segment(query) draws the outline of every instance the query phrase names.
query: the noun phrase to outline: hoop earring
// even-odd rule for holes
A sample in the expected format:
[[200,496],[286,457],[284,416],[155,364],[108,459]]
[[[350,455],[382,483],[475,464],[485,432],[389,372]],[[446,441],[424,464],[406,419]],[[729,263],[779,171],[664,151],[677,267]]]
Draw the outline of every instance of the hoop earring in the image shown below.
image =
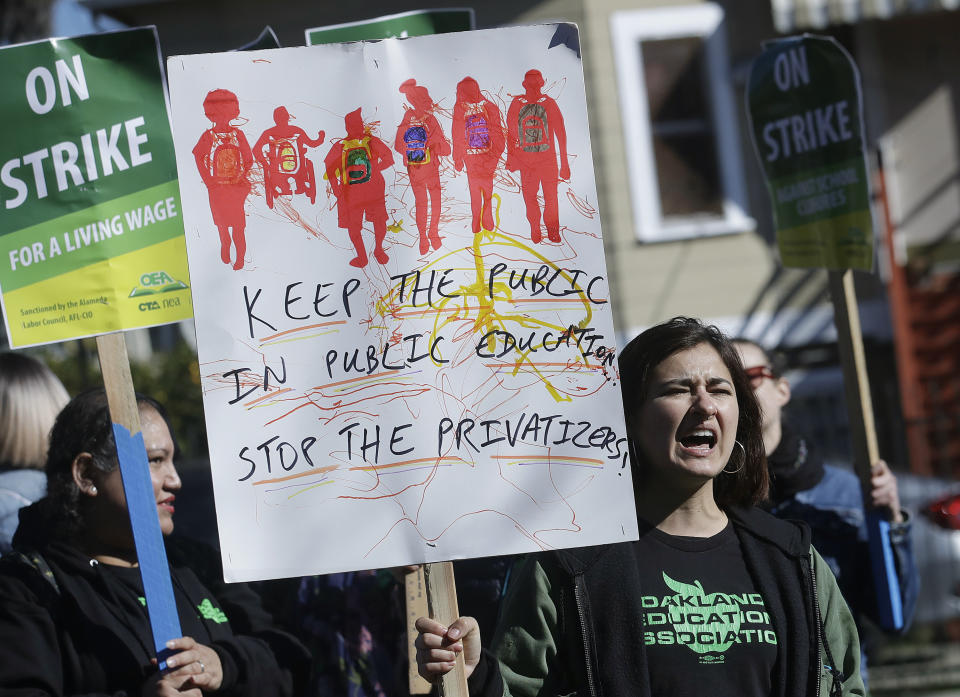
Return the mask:
[[740,465],[737,469],[733,470],[728,470],[725,465],[722,471],[724,473],[731,474],[735,474],[742,470],[745,464],[746,460],[746,454],[745,447],[739,441],[735,440],[735,446],[739,446],[743,454]]

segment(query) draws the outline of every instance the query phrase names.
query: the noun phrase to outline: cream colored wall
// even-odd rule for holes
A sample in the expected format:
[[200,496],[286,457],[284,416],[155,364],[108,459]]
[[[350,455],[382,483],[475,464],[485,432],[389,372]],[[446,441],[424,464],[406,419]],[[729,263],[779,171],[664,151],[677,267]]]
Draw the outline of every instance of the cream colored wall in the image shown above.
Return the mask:
[[[691,315],[719,321],[731,331],[744,332],[745,317],[753,317],[745,331],[774,344],[780,341],[785,326],[790,326],[813,306],[821,315],[826,283],[824,274],[778,268],[770,243],[770,215],[760,171],[746,133],[746,123],[741,123],[742,150],[751,201],[748,213],[758,221],[758,231],[676,242],[642,244],[636,241],[610,28],[610,17],[613,11],[690,4],[665,0],[586,0],[582,45],[588,92],[594,156],[600,192],[600,205],[618,330],[627,337],[652,324],[677,315]],[[769,5],[759,0],[737,17],[728,8],[727,31],[733,66],[744,67],[760,49],[760,39],[772,35]],[[742,119],[742,85],[738,86],[735,100]],[[773,322],[771,316],[780,313],[780,323]]]

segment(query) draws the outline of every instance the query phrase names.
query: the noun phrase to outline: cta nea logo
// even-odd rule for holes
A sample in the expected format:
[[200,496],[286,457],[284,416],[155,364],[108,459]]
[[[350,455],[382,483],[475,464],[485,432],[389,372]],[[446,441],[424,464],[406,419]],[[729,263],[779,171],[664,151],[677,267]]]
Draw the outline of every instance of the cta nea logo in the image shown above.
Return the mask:
[[[141,274],[138,280],[138,285],[133,288],[129,297],[131,298],[164,294],[179,290],[185,290],[189,288],[187,284],[172,277],[168,272],[160,270],[148,272]],[[138,305],[140,311],[144,312],[176,307],[180,305],[181,301],[180,297],[173,296],[160,299],[146,299]]]

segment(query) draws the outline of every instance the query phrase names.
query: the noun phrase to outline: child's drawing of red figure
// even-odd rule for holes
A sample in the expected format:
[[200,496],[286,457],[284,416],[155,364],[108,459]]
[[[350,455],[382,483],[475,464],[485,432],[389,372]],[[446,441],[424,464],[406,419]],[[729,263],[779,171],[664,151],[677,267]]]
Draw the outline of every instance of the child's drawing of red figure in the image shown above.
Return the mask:
[[412,107],[406,111],[397,131],[394,147],[404,158],[415,199],[416,218],[419,235],[419,249],[421,254],[427,253],[432,243],[434,249],[440,249],[439,223],[441,194],[439,171],[439,158],[450,154],[451,148],[443,133],[439,123],[433,113],[433,102],[426,88],[416,84],[416,80],[410,79],[401,84],[400,91],[405,94]]
[[493,102],[483,97],[477,82],[473,77],[466,77],[457,84],[452,129],[454,167],[460,171],[466,166],[471,201],[472,219],[472,229],[475,235],[482,229],[492,231],[494,227],[492,204],[493,180],[496,168],[505,147],[505,140],[500,111]]
[[316,139],[311,139],[303,129],[289,124],[290,116],[286,108],[281,105],[274,110],[275,126],[266,129],[256,143],[253,149],[254,158],[263,165],[266,202],[272,208],[275,197],[279,195],[306,194],[313,204],[316,198],[316,183],[313,163],[306,157],[307,147],[315,148],[323,143],[325,135],[321,129]]
[[[563,117],[555,101],[540,91],[545,82],[540,70],[528,70],[523,80],[524,94],[514,98],[508,110],[507,121],[508,132],[506,168],[511,171],[520,171],[522,192],[531,229],[531,239],[535,244],[541,241],[540,217],[541,213],[537,196],[542,186],[544,202],[543,219],[550,242],[561,242],[558,207],[558,179],[568,180],[570,176]],[[557,150],[561,158],[558,172]]]
[[210,207],[214,222],[218,229],[221,243],[221,258],[224,263],[229,264],[231,240],[236,249],[235,270],[242,269],[246,250],[244,202],[251,189],[248,174],[253,162],[251,149],[242,131],[229,123],[240,115],[238,99],[234,93],[224,89],[217,89],[208,93],[203,103],[204,113],[214,125],[202,134],[193,151],[199,172],[208,189]]
[[381,264],[386,264],[389,258],[383,248],[387,227],[387,215],[385,199],[385,181],[381,171],[393,166],[393,155],[389,147],[366,129],[359,108],[345,116],[346,138],[335,142],[325,159],[325,169],[331,188],[337,200],[339,226],[347,229],[350,239],[356,249],[356,257],[349,262],[353,267],[364,268],[368,261],[362,238],[362,230],[364,218],[373,224],[375,237],[374,257]]

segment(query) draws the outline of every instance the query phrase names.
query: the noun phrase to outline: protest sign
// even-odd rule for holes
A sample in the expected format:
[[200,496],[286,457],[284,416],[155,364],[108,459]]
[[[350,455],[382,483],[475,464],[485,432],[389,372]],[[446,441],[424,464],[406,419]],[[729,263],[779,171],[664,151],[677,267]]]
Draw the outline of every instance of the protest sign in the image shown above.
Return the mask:
[[171,58],[168,64],[212,469],[226,578],[232,580],[301,575],[635,539],[637,534],[615,350],[576,30],[569,25],[544,25],[376,42]]
[[767,43],[764,53],[753,62],[746,96],[753,140],[765,176],[772,201],[780,255],[785,267],[853,268],[871,270],[873,259],[873,234],[865,157],[859,75],[848,53],[832,38],[806,35]]
[[0,140],[0,284],[10,345],[26,346],[181,320],[192,315],[178,188],[156,36],[152,27],[127,31],[30,43],[0,49],[0,82],[4,95],[0,110],[6,133]]
[[[855,468],[860,479],[865,509],[871,509],[872,469],[879,455],[852,269],[872,270],[873,232],[867,173],[859,73],[848,53],[833,38],[807,35],[769,42],[762,55],[754,61],[748,82],[748,109],[755,148],[765,172],[773,208],[783,266],[827,268],[843,374]],[[905,622],[888,522],[879,510],[868,510],[866,524],[879,622],[889,630],[900,630]]]
[[473,29],[475,25],[475,17],[473,8],[439,8],[410,11],[371,19],[312,28],[305,30],[306,42],[308,46],[349,41],[385,39],[390,38],[405,38],[440,33],[465,31]]

